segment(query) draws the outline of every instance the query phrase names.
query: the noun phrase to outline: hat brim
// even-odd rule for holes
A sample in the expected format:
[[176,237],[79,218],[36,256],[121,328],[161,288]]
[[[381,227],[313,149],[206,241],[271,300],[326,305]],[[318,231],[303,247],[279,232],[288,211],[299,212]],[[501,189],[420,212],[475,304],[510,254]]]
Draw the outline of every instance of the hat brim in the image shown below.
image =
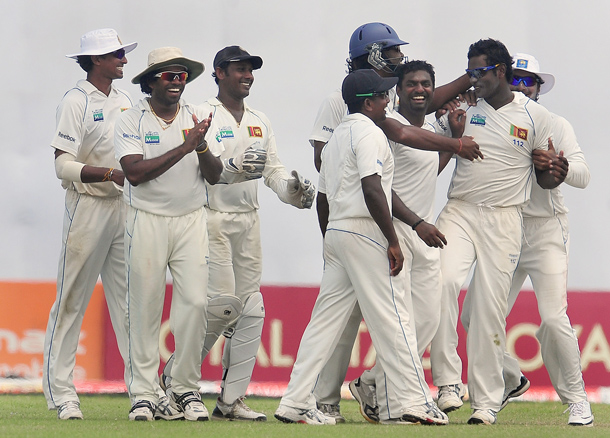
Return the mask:
[[176,58],[170,59],[160,63],[154,64],[150,66],[131,80],[132,84],[139,84],[142,77],[152,72],[160,70],[162,68],[173,65],[182,65],[186,67],[189,74],[186,83],[191,82],[203,73],[205,69],[204,64],[184,57],[180,57]]
[[548,92],[553,88],[555,83],[555,79],[553,75],[549,73],[537,73],[537,74],[544,82],[544,83],[540,85],[540,94],[544,94]]
[[231,62],[250,61],[254,70],[260,69],[262,67],[263,61],[261,57],[257,56],[247,55],[243,55],[245,56],[240,56],[236,57],[226,60],[223,61],[219,66],[223,64]]
[[124,45],[118,44],[109,48],[104,49],[103,53],[100,53],[100,50],[90,50],[75,54],[67,55],[65,56],[69,58],[76,59],[80,56],[84,56],[105,55],[116,51],[122,48],[125,49],[125,53],[128,53],[135,49],[138,43],[133,41],[133,43],[125,44]]

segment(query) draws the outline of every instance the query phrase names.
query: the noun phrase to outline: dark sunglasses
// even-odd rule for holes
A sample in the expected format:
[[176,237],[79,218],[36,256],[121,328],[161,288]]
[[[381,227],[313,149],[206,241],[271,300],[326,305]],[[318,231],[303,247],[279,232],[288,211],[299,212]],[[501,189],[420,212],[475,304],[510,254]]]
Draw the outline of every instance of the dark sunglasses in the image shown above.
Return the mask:
[[512,80],[511,85],[515,86],[519,86],[520,82],[521,83],[526,87],[530,87],[540,82],[537,78],[529,76],[521,76],[513,75],[513,79]]
[[112,55],[118,59],[122,59],[125,57],[126,53],[125,49],[123,48],[122,48],[112,52]]
[[384,98],[389,96],[389,92],[387,91],[383,91],[385,92],[375,92],[360,94],[356,94],[356,97],[384,97]]
[[480,79],[481,78],[490,70],[492,70],[496,68],[501,64],[499,62],[498,64],[472,69],[467,69],[465,70],[467,74],[470,78]]
[[177,79],[181,82],[186,80],[188,77],[188,72],[161,72],[154,75],[154,77],[170,82],[172,82]]

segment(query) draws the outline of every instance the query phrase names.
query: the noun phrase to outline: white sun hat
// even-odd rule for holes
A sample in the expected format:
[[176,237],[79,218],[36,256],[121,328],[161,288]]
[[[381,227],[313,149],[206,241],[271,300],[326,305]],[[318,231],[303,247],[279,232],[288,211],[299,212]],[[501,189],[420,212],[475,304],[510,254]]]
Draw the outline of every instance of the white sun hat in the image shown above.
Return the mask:
[[75,59],[79,56],[90,55],[103,55],[111,53],[121,49],[125,49],[125,53],[128,53],[137,47],[137,42],[127,44],[123,44],[115,29],[105,28],[107,29],[99,29],[88,32],[81,37],[80,45],[81,49],[80,53],[66,55],[67,57]]
[[534,56],[523,53],[518,53],[513,56],[513,70],[523,70],[536,75],[540,77],[544,83],[540,84],[540,94],[544,94],[548,92],[554,87],[555,79],[553,75],[549,73],[541,72],[538,60]]

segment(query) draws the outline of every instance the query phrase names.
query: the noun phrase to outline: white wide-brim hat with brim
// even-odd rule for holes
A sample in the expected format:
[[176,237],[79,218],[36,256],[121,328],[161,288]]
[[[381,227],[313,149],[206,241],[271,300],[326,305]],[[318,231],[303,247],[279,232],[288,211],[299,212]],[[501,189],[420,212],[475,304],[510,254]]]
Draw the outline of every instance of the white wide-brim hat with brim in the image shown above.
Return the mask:
[[80,53],[66,55],[67,57],[75,59],[79,56],[90,55],[103,55],[111,53],[123,48],[127,54],[137,46],[137,42],[127,44],[123,44],[115,30],[107,28],[109,29],[101,29],[90,31],[82,36],[80,45],[81,49]]
[[526,71],[534,74],[540,77],[544,83],[540,84],[540,94],[544,94],[548,92],[554,87],[555,79],[553,75],[549,73],[541,72],[538,60],[534,56],[523,53],[518,53],[513,56],[513,69]]
[[164,67],[176,65],[183,66],[187,69],[188,73],[187,83],[190,82],[202,74],[205,68],[203,63],[189,59],[184,57],[181,49],[174,47],[163,47],[151,51],[148,56],[148,67],[142,72],[136,76],[130,81],[134,84],[139,84],[142,77],[151,72],[159,70]]

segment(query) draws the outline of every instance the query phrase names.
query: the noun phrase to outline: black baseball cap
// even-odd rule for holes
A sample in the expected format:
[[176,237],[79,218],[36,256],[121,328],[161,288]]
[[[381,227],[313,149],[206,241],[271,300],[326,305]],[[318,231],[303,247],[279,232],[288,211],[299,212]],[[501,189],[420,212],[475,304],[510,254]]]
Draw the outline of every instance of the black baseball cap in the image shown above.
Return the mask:
[[253,69],[260,69],[263,63],[262,59],[258,56],[253,56],[239,46],[228,46],[219,51],[215,56],[213,63],[214,69],[223,64],[229,62],[247,61],[245,60],[251,61]]
[[342,86],[342,97],[347,105],[363,100],[367,97],[371,96],[375,93],[379,93],[384,92],[394,87],[398,81],[398,77],[390,77],[384,78],[371,69],[361,69],[350,73],[344,80]]

